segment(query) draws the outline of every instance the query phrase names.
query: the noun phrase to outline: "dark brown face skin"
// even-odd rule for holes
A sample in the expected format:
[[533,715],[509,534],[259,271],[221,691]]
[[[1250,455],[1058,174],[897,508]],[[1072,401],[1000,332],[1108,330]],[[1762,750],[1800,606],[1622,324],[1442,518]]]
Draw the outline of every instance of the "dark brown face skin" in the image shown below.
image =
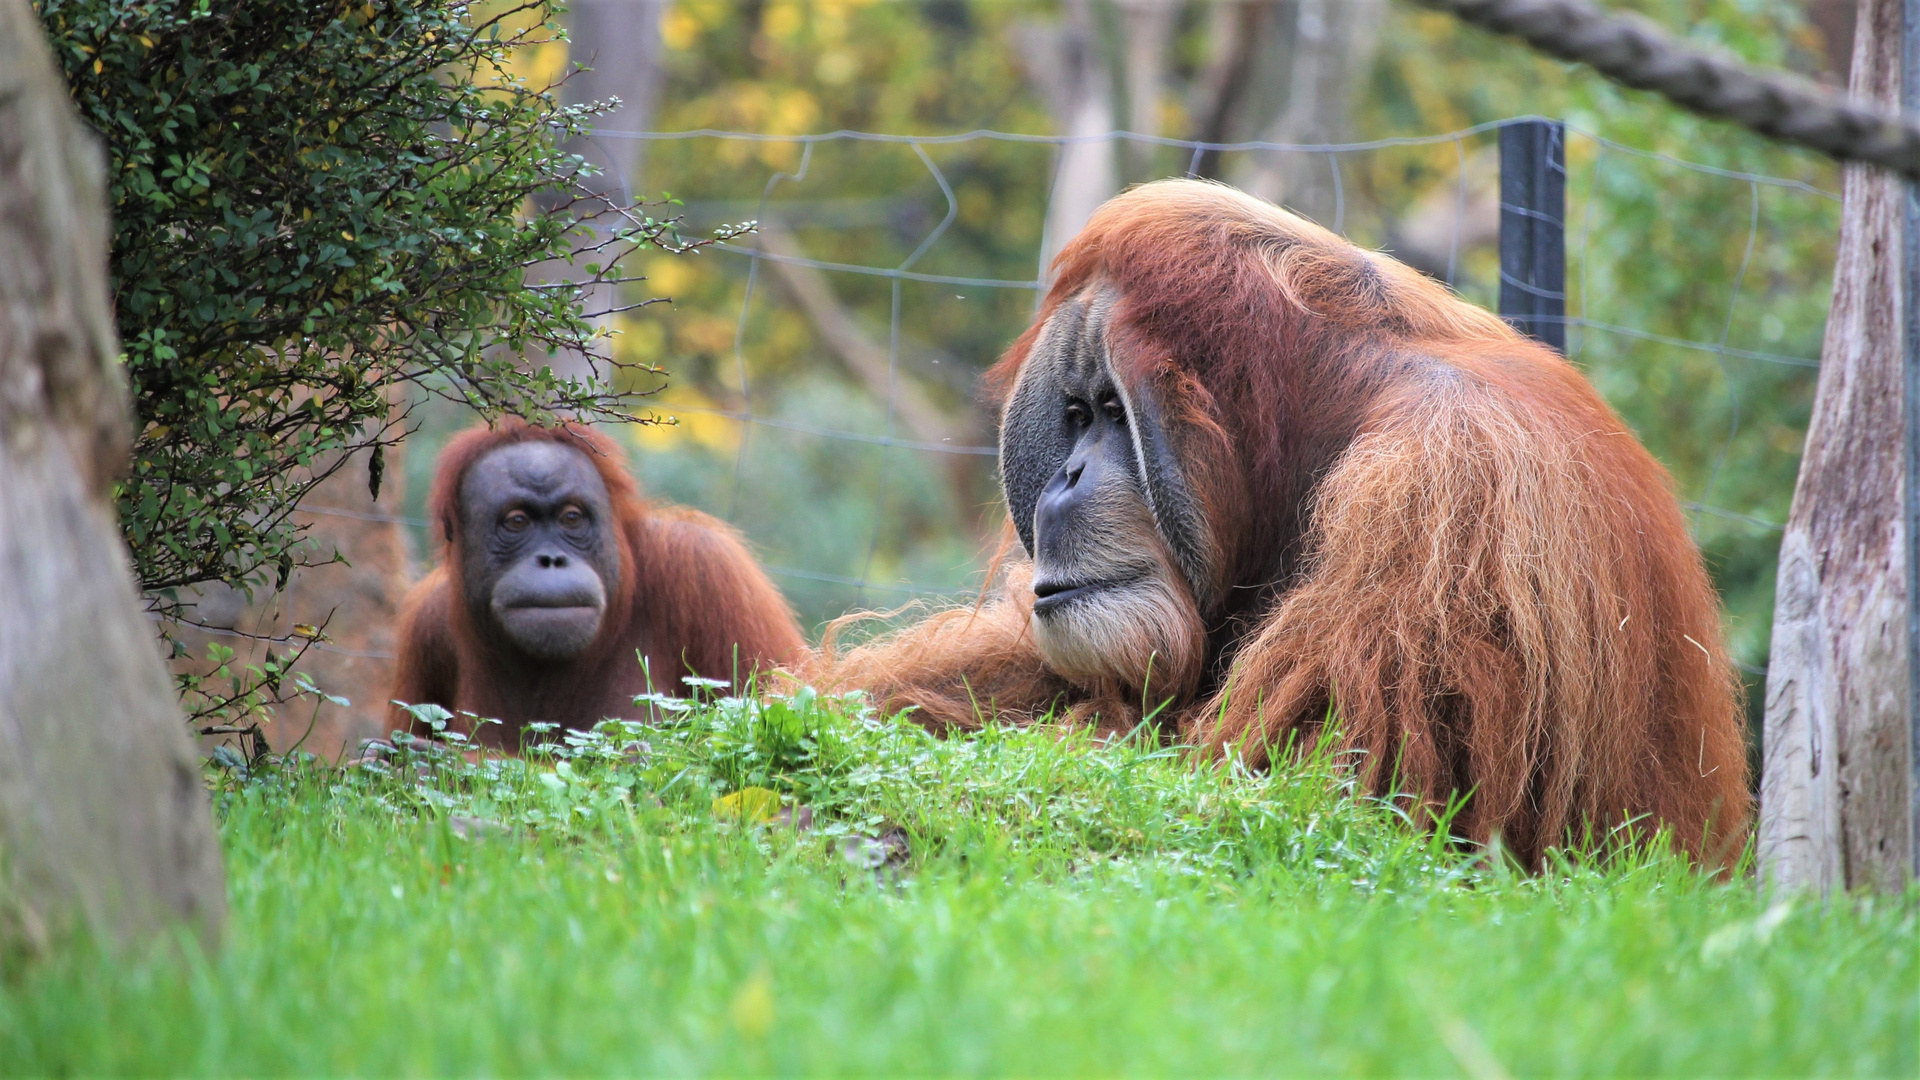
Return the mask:
[[1148,471],[1163,464],[1143,451],[1138,412],[1108,360],[1106,331],[1112,308],[1111,294],[1091,290],[1084,298],[1062,306],[1035,345],[1010,398],[1003,422],[1002,471],[1010,511],[1034,563],[1032,628],[1048,663],[1063,675],[1082,682],[1112,682],[1135,689],[1150,685],[1178,693],[1198,669],[1202,630],[1189,585],[1173,558],[1149,496]]
[[477,460],[461,480],[459,499],[464,600],[476,626],[493,631],[486,636],[525,659],[550,662],[572,660],[586,651],[600,633],[609,597],[620,589],[620,565],[609,491],[597,470],[581,451],[549,442],[524,442],[501,446]]
[[1142,493],[1125,404],[1102,364],[1081,370],[1074,366],[1055,372],[1057,424],[1071,447],[1038,494],[1032,516],[1035,613],[1047,619],[1098,599],[1099,593],[1132,588],[1165,572],[1153,541],[1154,523]]

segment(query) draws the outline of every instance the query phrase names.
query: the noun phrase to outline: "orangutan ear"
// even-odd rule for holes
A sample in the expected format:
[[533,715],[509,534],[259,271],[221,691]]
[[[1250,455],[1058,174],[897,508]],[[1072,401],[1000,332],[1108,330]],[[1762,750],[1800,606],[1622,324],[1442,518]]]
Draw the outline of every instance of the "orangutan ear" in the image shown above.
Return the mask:
[[1115,375],[1128,414],[1144,492],[1157,525],[1203,614],[1214,610],[1221,596],[1228,552],[1216,524],[1233,516],[1222,516],[1228,478],[1236,475],[1230,441],[1214,417],[1211,394],[1170,358],[1151,365],[1145,377],[1130,382]]

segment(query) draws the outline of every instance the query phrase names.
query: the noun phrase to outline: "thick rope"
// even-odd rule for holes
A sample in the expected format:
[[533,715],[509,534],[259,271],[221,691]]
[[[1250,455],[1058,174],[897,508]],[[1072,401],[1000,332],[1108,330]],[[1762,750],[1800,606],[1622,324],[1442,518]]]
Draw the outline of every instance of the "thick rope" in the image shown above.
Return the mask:
[[1790,73],[1753,69],[1731,58],[1682,44],[1656,24],[1636,14],[1613,14],[1582,0],[1416,0],[1482,28],[1520,38],[1538,50],[1563,59],[1585,63],[1624,86],[1657,92],[1680,106],[1708,117],[1730,120],[1764,136],[1817,150],[1839,160],[1870,163],[1920,181],[1920,124],[1910,117],[1829,92]]

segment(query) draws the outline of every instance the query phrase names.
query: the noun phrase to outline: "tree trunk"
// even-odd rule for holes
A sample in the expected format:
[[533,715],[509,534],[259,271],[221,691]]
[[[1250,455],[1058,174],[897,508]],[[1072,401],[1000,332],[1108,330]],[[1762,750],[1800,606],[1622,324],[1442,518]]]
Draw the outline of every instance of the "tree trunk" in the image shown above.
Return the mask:
[[1116,123],[1112,84],[1090,0],[1066,0],[1058,23],[1023,22],[1014,28],[1014,43],[1021,54],[1027,74],[1046,103],[1061,134],[1078,140],[1061,145],[1043,235],[1040,268],[1042,278],[1049,277],[1053,257],[1081,230],[1097,208],[1119,190],[1120,180],[1114,142],[1108,137]]
[[[613,132],[646,131],[652,122],[662,81],[660,25],[668,0],[577,0],[569,5],[569,59],[589,69],[571,75],[564,91],[570,105],[619,99],[620,106],[594,120],[595,129]],[[631,200],[646,195],[638,169],[644,162],[645,140],[611,137],[578,140],[567,147],[605,169],[617,184],[624,184]]]
[[[1139,134],[1157,135],[1161,132],[1160,101],[1166,85],[1175,26],[1183,0],[1116,0],[1122,52],[1121,59],[1127,112],[1123,127]],[[1155,179],[1150,169],[1159,148],[1149,143],[1128,142],[1126,154],[1129,180]]]
[[[1372,59],[1385,6],[1378,0],[1299,0],[1293,32],[1290,78],[1284,109],[1259,137],[1264,141],[1288,144],[1324,144],[1344,141],[1350,136],[1349,104]],[[1251,193],[1296,210],[1337,231],[1343,223],[1343,183],[1335,177],[1339,165],[1330,154],[1282,151],[1253,156],[1254,166],[1237,182]]]
[[[1253,77],[1257,59],[1270,46],[1280,14],[1277,5],[1254,0],[1222,0],[1209,8],[1207,59],[1194,78],[1189,97],[1190,126],[1186,136],[1195,142],[1218,143],[1237,141],[1257,80]],[[1222,153],[1209,150],[1192,158],[1194,175],[1217,180],[1222,174]]]
[[[1793,505],[1782,542],[1765,717],[1759,853],[1764,874],[1780,887],[1801,889],[1898,888],[1912,875],[1908,790],[1912,698],[1908,662],[1908,588],[1905,556],[1902,273],[1904,185],[1891,174],[1851,164],[1845,168],[1843,219],[1817,393]],[[1896,108],[1901,98],[1902,0],[1861,0],[1850,82],[1854,96]]]
[[[645,131],[651,126],[662,80],[660,23],[668,0],[575,0],[569,6],[569,61],[587,68],[570,74],[563,92],[568,105],[620,100],[618,107],[592,120],[596,132]],[[608,133],[572,139],[565,148],[602,170],[589,186],[608,193],[622,207],[647,196],[642,172],[647,142]],[[620,290],[612,284],[601,284],[585,298],[585,312],[604,328],[613,329],[614,312],[621,304]],[[584,356],[568,354],[546,358],[558,374],[581,379],[595,373]],[[581,267],[562,264],[552,268],[551,280],[566,280],[582,273]],[[608,218],[596,232],[594,243],[605,242],[621,222]],[[580,258],[581,263],[607,260],[602,258]]]
[[108,499],[109,485],[123,467],[131,433],[108,294],[102,155],[75,117],[35,16],[24,0],[0,0],[0,875],[0,917],[15,938],[42,945],[81,921],[102,938],[124,942],[184,920],[212,943],[225,913],[224,879],[201,772],[135,587]]

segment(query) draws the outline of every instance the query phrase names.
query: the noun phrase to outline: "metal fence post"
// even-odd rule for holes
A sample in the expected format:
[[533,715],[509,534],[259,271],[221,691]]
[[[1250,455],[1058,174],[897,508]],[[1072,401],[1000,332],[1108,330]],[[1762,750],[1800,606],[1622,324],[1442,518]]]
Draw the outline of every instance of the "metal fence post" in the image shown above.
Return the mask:
[[1500,277],[1499,313],[1513,326],[1564,353],[1566,348],[1565,261],[1565,127],[1560,122],[1534,119],[1511,122],[1500,128],[1501,210],[1499,233]]

